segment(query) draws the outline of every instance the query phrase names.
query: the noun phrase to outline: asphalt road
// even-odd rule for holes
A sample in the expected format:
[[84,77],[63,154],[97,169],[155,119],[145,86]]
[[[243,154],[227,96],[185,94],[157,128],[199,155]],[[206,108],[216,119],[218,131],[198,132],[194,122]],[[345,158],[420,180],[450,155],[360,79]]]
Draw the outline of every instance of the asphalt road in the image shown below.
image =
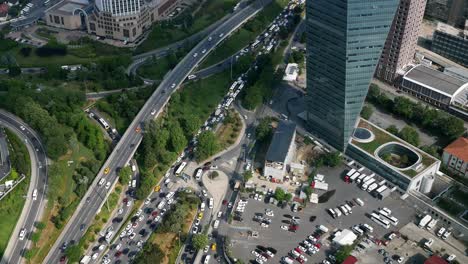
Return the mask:
[[[230,33],[236,29],[270,2],[264,0],[262,1],[256,1],[249,6],[237,12],[213,31],[210,36],[211,40],[207,38],[197,44],[186,56],[166,77],[145,104],[132,122],[123,136],[107,160],[86,194],[84,200],[89,202],[82,201],[50,251],[44,262],[47,263],[57,263],[61,257],[60,247],[66,242],[77,242],[81,237],[83,233],[79,231],[82,223],[89,225],[93,220],[95,215],[100,209],[108,194],[107,190],[102,187],[97,187],[97,183],[103,176],[113,184],[117,179],[117,170],[125,166],[133,155],[142,139],[142,130],[145,121],[155,118],[163,109],[166,104],[169,100],[171,95],[185,79],[188,75],[204,57]],[[104,170],[109,167],[109,173],[104,176]],[[156,115],[151,115],[152,110],[156,110]]]
[[27,15],[22,19],[16,19],[12,22],[11,23],[11,27],[15,29],[16,28],[20,28],[36,23],[39,19],[43,17],[46,9],[52,6],[59,1],[57,0],[51,0],[49,4],[47,6],[45,5],[43,0],[33,0],[29,2],[35,5],[32,7],[34,8],[30,9],[30,13]]
[[0,127],[0,181],[10,173],[11,167],[8,148],[7,139],[2,127]]
[[[34,228],[34,223],[40,220],[42,210],[44,206],[44,201],[46,193],[47,183],[47,159],[45,149],[39,139],[37,133],[17,117],[5,111],[0,110],[0,125],[7,127],[15,133],[22,139],[24,139],[30,155],[32,169],[31,174],[30,186],[29,186],[25,204],[22,212],[2,258],[1,263],[20,263],[25,250],[29,247],[30,243],[29,237]],[[25,239],[21,241],[18,238],[21,228],[25,228],[27,234]],[[37,190],[37,199],[33,201],[32,194],[35,189]]]

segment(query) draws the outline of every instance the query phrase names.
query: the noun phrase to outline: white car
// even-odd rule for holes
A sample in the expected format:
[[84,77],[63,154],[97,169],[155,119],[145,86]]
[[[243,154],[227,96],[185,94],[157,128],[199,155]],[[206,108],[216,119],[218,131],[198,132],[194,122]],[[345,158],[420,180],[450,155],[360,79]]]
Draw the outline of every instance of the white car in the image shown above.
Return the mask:
[[116,245],[115,250],[120,250],[120,249],[122,246],[122,244],[120,243]]
[[105,189],[109,189],[111,185],[110,181],[109,183],[108,181],[105,186]]
[[192,230],[193,235],[194,234],[197,234],[198,230],[198,227],[196,226],[194,226]]
[[194,225],[197,226],[200,224],[200,220],[198,219],[199,218],[195,219]]
[[104,250],[105,246],[106,245],[102,244],[98,247],[99,252],[100,251]]
[[120,238],[121,238],[125,237],[127,233],[126,232],[124,229],[120,234]]
[[139,223],[140,222],[144,219],[144,215],[140,215],[138,219]]
[[145,199],[144,205],[145,204],[146,205],[150,203],[152,201],[150,200],[152,199],[149,198]]
[[154,116],[156,112],[156,109],[153,109],[150,114]]
[[154,222],[159,222],[161,219],[161,215],[159,215],[154,218]]
[[287,225],[281,225],[281,229],[284,230],[288,230],[289,229]]
[[205,49],[203,49],[202,52],[202,54],[205,54],[207,50]]
[[219,36],[221,39],[224,35],[224,33],[221,33]]
[[202,189],[202,192],[203,196],[207,197],[207,193],[205,189]]
[[24,228],[23,227],[20,231],[19,235],[19,239],[20,241],[24,240],[26,233],[26,229]]
[[222,217],[223,213],[224,212],[220,211],[217,213],[217,217],[219,218]]
[[98,258],[99,254],[98,253],[94,253],[91,258],[93,259],[91,260],[96,260]]
[[110,258],[105,258],[103,261],[104,264],[110,264],[111,261]]
[[131,240],[137,235],[135,233],[131,233],[129,236],[129,240],[130,238]]
[[193,56],[195,59],[198,55],[198,53],[194,53]]
[[210,36],[208,39],[208,41],[212,41],[212,37]]
[[138,217],[143,213],[142,209],[139,209],[136,214],[137,218]]
[[122,209],[124,208],[120,208],[118,211],[118,214],[122,214],[124,210]]
[[213,227],[215,229],[217,229],[219,225],[220,222],[217,218],[214,222]]
[[25,127],[21,125],[20,128],[23,132],[25,129]]
[[171,86],[171,88],[175,88],[176,86],[176,84],[174,82]]
[[104,184],[105,180],[103,177],[102,179],[100,179],[99,183],[98,181],[98,186],[102,186]]
[[454,260],[456,257],[456,255],[454,254],[452,254],[447,257],[447,261],[449,261],[449,262]]
[[204,253],[207,253],[209,250],[209,246],[207,245],[203,250]]

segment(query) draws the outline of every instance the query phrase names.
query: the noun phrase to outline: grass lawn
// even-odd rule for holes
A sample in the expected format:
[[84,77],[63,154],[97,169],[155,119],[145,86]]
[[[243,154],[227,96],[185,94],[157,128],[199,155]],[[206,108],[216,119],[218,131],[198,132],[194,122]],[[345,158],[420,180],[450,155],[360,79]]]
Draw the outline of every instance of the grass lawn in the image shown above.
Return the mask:
[[[136,54],[143,53],[155,49],[166,46],[177,41],[184,39],[191,35],[200,31],[222,18],[226,14],[231,11],[238,1],[236,0],[207,0],[195,15],[194,13],[191,25],[185,28],[179,27],[176,25],[168,25],[159,23],[154,24],[147,39],[140,44],[135,51]],[[174,24],[177,23],[178,18],[174,18]],[[186,9],[190,11],[190,8]]]
[[[31,260],[31,263],[41,263],[60,234],[63,229],[57,229],[52,221],[53,216],[57,215],[58,206],[57,197],[61,197],[61,201],[67,201],[66,205],[70,205],[73,212],[78,204],[77,197],[73,191],[74,187],[74,182],[72,178],[75,168],[80,162],[85,160],[89,157],[93,157],[93,153],[76,140],[73,140],[70,144],[71,148],[67,154],[62,157],[51,166],[49,170],[49,184],[48,203],[42,221],[47,224],[45,228],[42,232],[41,238],[37,244],[36,248],[37,252]],[[73,161],[69,166],[68,161]],[[56,169],[52,167],[56,165]]]
[[[29,173],[24,180],[20,183],[4,198],[0,202],[0,213],[2,216],[0,227],[0,257],[3,256],[4,251],[11,236],[17,234],[12,234],[23,208],[26,199],[23,196],[27,194],[30,178],[30,170]],[[9,153],[24,153],[29,155],[26,147],[16,135],[6,129],[7,136],[11,144],[10,143]],[[29,156],[27,155],[28,167],[31,168]],[[11,164],[14,171],[15,169],[15,164]],[[17,172],[12,172],[12,174]]]
[[[200,118],[200,120],[206,120],[213,111],[229,89],[229,85],[231,82],[229,72],[226,71],[192,83],[183,86],[182,89],[177,92],[178,96],[173,97],[170,102],[169,110],[170,116],[179,117],[194,114]],[[174,100],[173,99],[179,97],[179,98]]]
[[148,78],[154,80],[162,80],[163,78],[171,68],[170,67],[168,59],[166,57],[147,63],[137,69],[137,74],[145,78]]
[[286,0],[275,0],[265,8],[251,20],[234,33],[225,41],[209,54],[200,67],[203,68],[213,65],[221,61],[235,53],[253,41],[274,19],[283,9],[287,5],[288,1]]

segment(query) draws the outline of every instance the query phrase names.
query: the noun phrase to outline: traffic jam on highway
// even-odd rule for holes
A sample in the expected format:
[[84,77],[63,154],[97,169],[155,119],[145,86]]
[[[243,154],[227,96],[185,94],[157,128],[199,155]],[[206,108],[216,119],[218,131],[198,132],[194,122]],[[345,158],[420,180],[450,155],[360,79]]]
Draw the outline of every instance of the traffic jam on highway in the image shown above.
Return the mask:
[[[144,203],[130,219],[126,225],[121,227],[122,217],[117,216],[116,225],[110,225],[102,232],[97,244],[92,246],[88,255],[83,256],[81,262],[85,263],[98,261],[103,253],[102,262],[106,264],[111,263],[124,263],[135,256],[142,248],[150,233],[156,229],[168,210],[176,204],[177,191],[183,190],[174,190],[174,182],[180,179],[187,181],[187,179],[182,179],[182,172],[189,159],[193,158],[193,153],[198,142],[197,138],[203,131],[212,130],[223,121],[227,111],[246,84],[246,77],[249,71],[259,69],[255,62],[246,73],[242,74],[230,87],[228,93],[212,114],[198,131],[188,145],[177,159],[175,165],[165,175],[163,184],[156,186],[154,192],[146,199]],[[251,51],[258,50],[257,55],[270,53],[278,43],[278,33],[281,27],[289,25],[296,2],[292,1],[270,25],[267,30],[258,37],[254,42],[249,45]],[[208,207],[202,202],[199,213],[192,225],[191,234],[202,232],[201,224],[206,206],[211,210],[213,206],[213,198],[209,198],[200,180],[202,170],[213,169],[209,164],[196,171],[195,177],[201,187],[200,194],[202,201],[207,201]],[[98,186],[109,189],[112,184],[103,177],[98,181]],[[132,199],[130,195],[122,200],[123,206],[130,207],[132,203]],[[219,219],[214,219],[212,225],[215,229],[219,224]],[[129,211],[120,208],[116,214],[124,214]],[[204,262],[208,263],[210,255],[204,255]],[[208,36],[208,42],[212,41],[215,36]],[[243,54],[250,51],[248,47],[243,50]],[[109,173],[109,167],[104,170],[105,175]],[[176,84],[172,83],[170,88],[175,89]],[[192,56],[196,58],[199,54],[195,52]],[[200,53],[205,54],[207,49],[203,49]],[[152,110],[151,115],[155,115],[156,111]],[[99,120],[103,127],[105,122]],[[222,32],[219,37],[225,37]],[[192,80],[192,75],[187,78]]]

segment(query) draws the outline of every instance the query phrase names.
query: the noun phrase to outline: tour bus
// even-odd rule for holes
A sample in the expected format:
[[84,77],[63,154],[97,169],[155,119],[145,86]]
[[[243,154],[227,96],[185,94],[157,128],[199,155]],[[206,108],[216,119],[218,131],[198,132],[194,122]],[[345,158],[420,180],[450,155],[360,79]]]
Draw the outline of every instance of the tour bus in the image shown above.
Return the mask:
[[398,224],[398,219],[393,216],[389,215],[385,215],[381,214],[381,218],[384,220],[386,220],[392,224],[393,226],[397,226]]
[[371,193],[373,191],[376,189],[377,189],[378,185],[377,183],[373,183],[367,188],[367,192]]
[[388,188],[386,187],[388,186],[383,185],[379,187],[376,191],[376,193],[380,194],[381,193]]
[[348,171],[346,175],[346,176],[350,177],[357,171],[354,169],[352,169]]
[[363,174],[359,175],[356,181],[359,185],[364,179],[368,177],[366,174]]
[[366,232],[372,233],[373,231],[373,227],[365,223],[366,224],[362,224],[362,227],[368,231]]
[[391,215],[392,211],[388,208],[384,207],[380,209],[384,211],[389,215]]
[[361,187],[362,190],[366,190],[371,184],[375,182],[375,179],[371,177],[372,178],[368,178],[368,180],[363,182],[362,186]]
[[106,121],[102,118],[99,118],[99,121],[106,130],[110,128],[110,127]]
[[387,229],[391,228],[390,227],[390,222],[385,219],[384,219],[378,215],[374,213],[371,214],[371,219],[378,224]]
[[181,163],[177,169],[175,173],[176,175],[180,175],[184,169],[187,164],[185,161]]

